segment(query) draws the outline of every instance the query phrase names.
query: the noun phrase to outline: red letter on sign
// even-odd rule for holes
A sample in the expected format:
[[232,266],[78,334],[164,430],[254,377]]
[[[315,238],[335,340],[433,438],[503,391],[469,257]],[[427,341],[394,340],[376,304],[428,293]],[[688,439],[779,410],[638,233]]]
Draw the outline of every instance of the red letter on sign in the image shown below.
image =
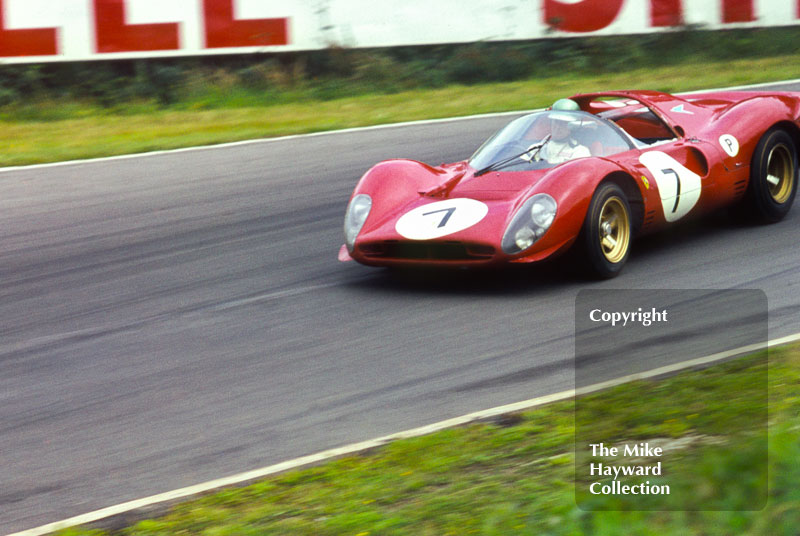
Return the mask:
[[545,0],[544,11],[544,22],[555,29],[570,32],[591,32],[605,28],[615,20],[621,9],[623,0],[584,0],[575,4],[566,4],[553,0]]
[[755,20],[752,0],[723,0],[722,9],[722,19],[723,23],[751,22]]
[[15,56],[36,56],[57,55],[56,34],[56,28],[29,29],[5,29],[3,12],[3,2],[0,0],[0,56],[8,57]]
[[651,0],[651,25],[654,27],[663,27],[678,26],[683,24],[682,7],[681,0]]
[[175,50],[179,48],[178,39],[178,23],[141,24],[129,25],[125,23],[125,0],[94,0],[97,47],[98,52],[103,53],[164,50]]
[[233,0],[204,0],[204,8],[206,39],[206,48],[213,48],[282,45],[288,44],[288,26],[286,18],[266,19],[235,20],[233,10]]

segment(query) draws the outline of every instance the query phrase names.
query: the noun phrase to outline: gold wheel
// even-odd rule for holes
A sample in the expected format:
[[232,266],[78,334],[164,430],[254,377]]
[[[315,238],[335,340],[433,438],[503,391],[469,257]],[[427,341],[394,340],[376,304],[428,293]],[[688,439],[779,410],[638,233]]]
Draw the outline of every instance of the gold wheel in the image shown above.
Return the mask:
[[767,170],[767,181],[769,194],[776,203],[781,204],[785,203],[791,195],[793,187],[793,159],[790,151],[784,144],[774,146],[768,157]]
[[624,203],[619,197],[613,196],[605,200],[600,212],[598,230],[601,249],[604,256],[608,262],[616,264],[622,261],[627,253],[631,234],[629,213]]

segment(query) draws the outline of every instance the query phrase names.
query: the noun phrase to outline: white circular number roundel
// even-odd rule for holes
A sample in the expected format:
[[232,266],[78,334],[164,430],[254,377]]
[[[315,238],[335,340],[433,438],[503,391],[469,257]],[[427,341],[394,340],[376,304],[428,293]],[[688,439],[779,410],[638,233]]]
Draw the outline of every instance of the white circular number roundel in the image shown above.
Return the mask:
[[480,222],[488,212],[488,206],[480,201],[466,198],[458,198],[435,202],[420,206],[404,214],[397,222],[395,228],[398,233],[405,238],[415,240],[423,240],[434,239],[466,229]]
[[661,200],[665,218],[667,222],[673,222],[685,216],[697,203],[701,195],[702,183],[701,177],[678,162],[666,153],[659,151],[651,151],[641,154],[639,160],[652,174],[657,185]]
[[721,135],[718,141],[723,149],[729,156],[734,157],[738,155],[739,149],[739,144],[737,139],[733,136],[729,134]]

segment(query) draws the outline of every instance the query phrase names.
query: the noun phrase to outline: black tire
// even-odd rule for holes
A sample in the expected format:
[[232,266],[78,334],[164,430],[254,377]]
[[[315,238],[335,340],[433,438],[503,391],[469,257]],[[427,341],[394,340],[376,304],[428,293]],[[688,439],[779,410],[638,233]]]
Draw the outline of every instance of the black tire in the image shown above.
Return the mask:
[[613,183],[603,183],[595,192],[586,215],[578,245],[586,264],[586,271],[591,277],[608,279],[618,275],[628,259],[632,238],[631,210],[625,194],[619,186]]
[[748,211],[756,220],[767,223],[774,223],[783,219],[788,213],[793,203],[797,191],[798,175],[798,163],[796,151],[792,137],[782,129],[771,129],[761,138],[755,150],[751,164],[750,180],[746,197],[746,204]]

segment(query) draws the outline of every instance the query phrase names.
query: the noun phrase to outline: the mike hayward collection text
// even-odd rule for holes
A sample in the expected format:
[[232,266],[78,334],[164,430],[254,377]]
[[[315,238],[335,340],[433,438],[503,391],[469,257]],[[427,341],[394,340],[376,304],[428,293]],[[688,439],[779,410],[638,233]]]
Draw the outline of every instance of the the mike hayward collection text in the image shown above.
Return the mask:
[[[614,477],[611,482],[593,482],[589,487],[590,494],[615,495],[652,495],[670,495],[670,485],[652,485],[649,480],[631,485],[623,484],[616,479],[621,476],[647,476],[662,477],[662,465],[660,460],[651,465],[644,464],[622,465],[595,463],[590,463],[590,475],[594,477]],[[625,445],[622,451],[617,447],[608,447],[602,443],[590,444],[593,456],[619,456],[635,458],[647,457],[652,458],[660,458],[663,453],[662,447],[653,447],[647,443],[641,443],[634,445]]]

